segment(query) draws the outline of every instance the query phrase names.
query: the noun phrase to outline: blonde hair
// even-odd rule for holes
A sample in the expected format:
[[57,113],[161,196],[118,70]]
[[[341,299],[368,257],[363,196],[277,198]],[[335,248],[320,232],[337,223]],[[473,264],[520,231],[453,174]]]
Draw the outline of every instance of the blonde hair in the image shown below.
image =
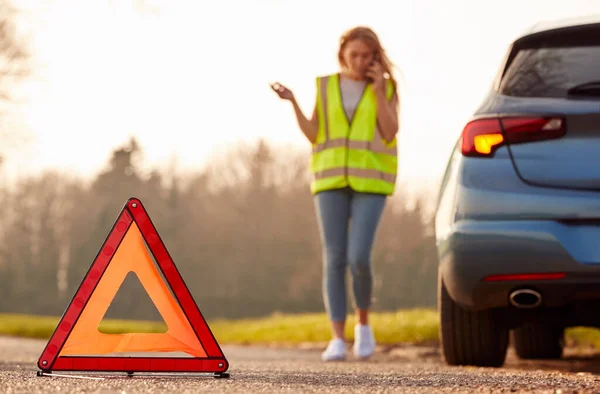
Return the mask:
[[343,52],[348,42],[355,40],[361,40],[371,49],[378,58],[384,70],[389,76],[395,91],[397,88],[397,83],[392,70],[394,66],[387,55],[376,33],[371,28],[363,26],[358,26],[345,31],[340,39],[340,43],[338,53],[338,60],[341,67],[345,67],[343,56]]

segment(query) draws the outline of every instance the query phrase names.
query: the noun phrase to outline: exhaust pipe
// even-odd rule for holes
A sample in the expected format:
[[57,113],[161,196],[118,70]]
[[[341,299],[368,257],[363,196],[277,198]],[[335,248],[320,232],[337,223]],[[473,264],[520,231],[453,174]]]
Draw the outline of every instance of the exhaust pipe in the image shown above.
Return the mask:
[[512,292],[509,296],[510,302],[512,305],[518,308],[535,308],[541,304],[542,298],[541,294],[535,290],[529,289],[521,289]]

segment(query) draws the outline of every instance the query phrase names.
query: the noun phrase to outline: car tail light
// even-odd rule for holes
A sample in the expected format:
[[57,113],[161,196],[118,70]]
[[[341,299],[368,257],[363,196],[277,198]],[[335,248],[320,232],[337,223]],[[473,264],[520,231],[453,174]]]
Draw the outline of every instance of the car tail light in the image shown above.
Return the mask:
[[566,128],[564,118],[560,117],[512,116],[505,117],[483,118],[472,120],[465,127],[462,134],[462,154],[466,156],[491,157],[496,149],[505,144],[512,144],[545,140],[559,138],[565,135]]
[[566,276],[566,272],[553,272],[551,273],[533,273],[511,274],[507,274],[493,275],[485,277],[484,281],[488,282],[505,281],[517,281],[540,280],[555,280],[562,279]]

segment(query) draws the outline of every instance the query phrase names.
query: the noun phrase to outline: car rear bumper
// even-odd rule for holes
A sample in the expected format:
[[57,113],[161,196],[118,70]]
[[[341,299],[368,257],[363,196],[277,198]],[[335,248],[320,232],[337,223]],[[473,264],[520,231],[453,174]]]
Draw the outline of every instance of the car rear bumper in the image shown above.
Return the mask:
[[[464,221],[456,223],[448,238],[438,245],[440,260],[440,274],[451,298],[461,306],[472,309],[484,309],[510,306],[509,296],[512,291],[525,288],[532,289],[540,293],[542,297],[541,307],[560,307],[577,300],[600,299],[600,226],[562,223],[553,221]],[[529,274],[532,273],[566,273],[561,279],[520,279],[488,281],[487,277],[498,275]]]

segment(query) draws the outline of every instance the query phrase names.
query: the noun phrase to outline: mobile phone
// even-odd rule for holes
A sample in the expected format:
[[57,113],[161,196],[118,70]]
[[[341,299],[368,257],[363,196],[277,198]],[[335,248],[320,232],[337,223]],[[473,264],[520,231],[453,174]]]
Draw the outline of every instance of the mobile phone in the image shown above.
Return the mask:
[[[371,83],[373,82],[373,78],[369,77],[371,76],[366,76],[366,79],[367,83]],[[371,62],[370,66],[374,63],[372,62]]]
[[[373,55],[373,60],[370,62],[369,67],[373,66],[375,62],[379,60],[379,57],[377,53]],[[373,81],[373,79],[372,78],[367,76],[366,79],[367,83],[372,83]]]

